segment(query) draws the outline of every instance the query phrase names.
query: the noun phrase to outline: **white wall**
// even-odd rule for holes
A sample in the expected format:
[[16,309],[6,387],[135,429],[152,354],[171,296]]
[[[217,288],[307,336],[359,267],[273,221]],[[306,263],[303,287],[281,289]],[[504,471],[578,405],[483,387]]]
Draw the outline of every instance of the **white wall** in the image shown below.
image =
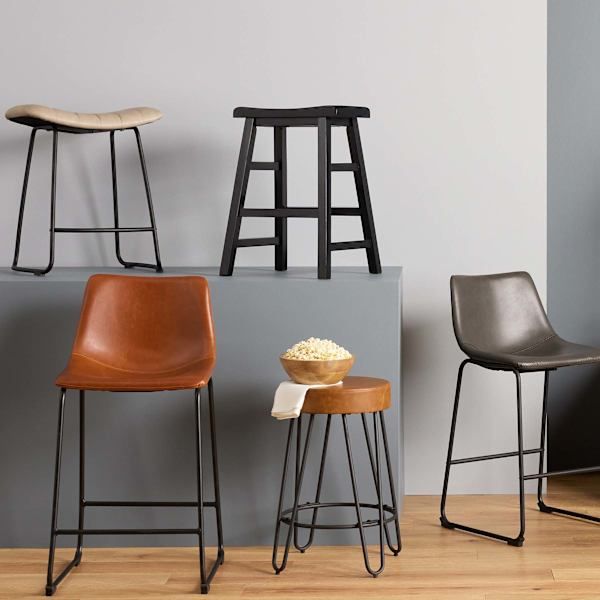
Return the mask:
[[[461,357],[451,331],[448,284],[450,274],[528,269],[545,297],[546,261],[546,4],[544,0],[431,0],[377,1],[269,0],[204,2],[178,1],[92,2],[19,0],[3,3],[0,37],[2,64],[1,107],[33,102],[79,111],[102,111],[134,105],[158,106],[165,119],[142,130],[156,206],[163,260],[166,265],[215,265],[219,262],[242,124],[230,116],[234,105],[296,106],[338,103],[366,105],[372,108],[372,119],[360,122],[383,264],[405,266],[404,363],[407,492],[440,493],[456,369]],[[60,145],[58,225],[110,224],[111,212],[108,136],[65,136]],[[513,383],[508,375],[468,373],[457,450],[460,455],[515,448]],[[0,228],[0,264],[10,264],[28,131],[23,127],[0,121],[0,181],[3,201]],[[35,156],[22,260],[40,264],[45,259],[49,179],[49,141],[47,135]],[[315,131],[290,132],[290,204],[314,204],[316,193]],[[57,265],[114,264],[111,236],[61,236],[57,244]],[[453,491],[515,491],[515,464],[507,461],[458,469]],[[123,138],[118,147],[123,198],[130,196],[123,225],[145,216],[132,139]],[[316,227],[313,221],[293,221],[289,241],[291,265],[316,264]],[[532,374],[525,385],[526,433],[534,444],[541,382]],[[258,173],[250,186],[251,205],[270,205],[272,186],[268,173]],[[272,249],[240,250],[238,265],[269,264]],[[354,219],[338,218],[333,235],[339,240],[356,238],[360,230]],[[334,203],[353,197],[349,174],[335,174]],[[335,253],[335,264],[365,264],[362,252]],[[151,249],[136,236],[125,245],[131,256],[141,258]],[[257,141],[257,152],[269,159],[267,135]],[[343,160],[342,136],[334,143],[335,160]],[[271,231],[269,223],[256,223],[255,233]]]

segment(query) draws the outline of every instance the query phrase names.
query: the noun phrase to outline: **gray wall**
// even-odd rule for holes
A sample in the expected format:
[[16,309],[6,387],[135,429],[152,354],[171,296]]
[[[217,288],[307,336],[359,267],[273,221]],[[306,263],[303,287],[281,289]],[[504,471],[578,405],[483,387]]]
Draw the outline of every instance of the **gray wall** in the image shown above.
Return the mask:
[[[204,2],[151,0],[86,2],[17,0],[3,2],[0,24],[0,55],[3,59],[0,107],[32,101],[79,111],[100,111],[140,104],[161,107],[166,117],[142,129],[153,188],[164,262],[168,265],[216,265],[219,261],[242,124],[230,116],[235,105],[295,106],[337,103],[370,105],[373,119],[360,122],[383,264],[405,266],[405,338],[404,386],[408,493],[440,493],[456,370],[461,356],[451,332],[448,279],[451,274],[528,269],[545,297],[546,261],[546,2],[542,0],[297,0],[282,2],[270,0]],[[111,223],[108,141],[107,136],[71,137],[60,141],[58,224]],[[511,377],[468,373],[456,452],[477,454],[512,449],[515,443]],[[22,126],[0,121],[0,185],[2,201],[0,229],[0,263],[10,263],[27,134]],[[46,138],[35,155],[23,260],[41,261],[46,250],[49,144]],[[290,203],[313,204],[316,197],[316,132],[305,130],[290,133]],[[451,492],[516,492],[514,463],[505,461],[492,469],[480,464],[458,469]],[[58,265],[114,265],[110,237],[65,235],[59,238]],[[130,197],[123,223],[134,223],[144,216],[142,191],[132,140],[123,135],[117,140],[124,199]],[[292,266],[316,263],[316,227],[312,221],[292,223],[289,243]],[[529,376],[525,386],[527,436],[534,444],[540,389],[539,377]],[[258,173],[250,182],[250,206],[268,205],[272,196],[269,173]],[[357,219],[339,218],[334,224],[334,239],[355,239],[359,232]],[[349,173],[334,178],[334,204],[354,199]],[[259,265],[272,261],[268,248],[240,251],[240,264]],[[364,253],[355,251],[335,254],[335,265],[364,265]],[[125,250],[140,258],[149,250],[149,242],[132,235]],[[257,139],[257,160],[269,160],[268,136]],[[346,152],[341,135],[334,140],[334,159],[343,160]],[[246,231],[259,235],[272,231],[270,224],[258,221]]]
[[[561,335],[591,345],[600,346],[600,189],[600,75],[598,68],[600,53],[600,4],[591,0],[560,1],[550,0],[548,7],[548,300],[550,318]],[[560,371],[552,376],[549,430],[550,455],[549,459],[553,469],[594,465],[600,462],[597,425],[600,418],[598,391],[600,372],[595,366]]]

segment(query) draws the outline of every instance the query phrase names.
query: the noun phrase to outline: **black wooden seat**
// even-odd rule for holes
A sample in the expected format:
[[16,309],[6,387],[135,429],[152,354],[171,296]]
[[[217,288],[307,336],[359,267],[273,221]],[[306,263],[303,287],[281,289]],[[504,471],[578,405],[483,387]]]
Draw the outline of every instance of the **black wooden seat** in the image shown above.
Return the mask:
[[[329,106],[283,109],[239,107],[234,109],[233,117],[245,118],[245,122],[221,263],[220,275],[232,275],[237,249],[242,247],[275,246],[275,269],[281,271],[287,270],[287,218],[315,218],[318,222],[318,277],[325,280],[331,278],[331,252],[352,249],[365,249],[370,273],[381,273],[381,269],[365,167],[357,119],[371,116],[367,107],[339,106]],[[287,162],[286,133],[288,127],[316,127],[318,131],[318,206],[289,207],[287,203]],[[275,208],[244,208],[249,175],[252,170],[270,170],[274,172]],[[338,171],[353,172],[358,202],[357,206],[331,206],[331,173]],[[355,216],[361,219],[363,238],[359,240],[335,242],[331,240],[331,216]],[[273,217],[275,222],[274,235],[270,237],[239,239],[242,217]],[[274,147],[273,160],[268,162],[252,160],[257,127],[272,127],[274,132]],[[331,127],[345,127],[350,151],[350,162],[336,163],[331,161]]]
[[238,107],[234,109],[233,116],[237,118],[268,118],[270,117],[283,118],[317,117],[364,118],[370,118],[370,111],[368,107],[340,106],[327,105],[314,107],[298,108],[278,109],[243,107]]

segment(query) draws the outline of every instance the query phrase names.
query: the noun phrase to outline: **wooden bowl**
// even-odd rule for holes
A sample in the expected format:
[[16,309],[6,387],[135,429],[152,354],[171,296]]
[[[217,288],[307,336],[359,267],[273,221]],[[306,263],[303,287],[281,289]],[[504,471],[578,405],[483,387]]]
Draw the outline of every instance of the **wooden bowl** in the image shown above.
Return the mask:
[[282,366],[293,382],[303,384],[320,384],[324,385],[337,383],[345,377],[352,367],[354,362],[354,356],[346,359],[324,360],[307,360],[289,359],[282,356],[280,358]]

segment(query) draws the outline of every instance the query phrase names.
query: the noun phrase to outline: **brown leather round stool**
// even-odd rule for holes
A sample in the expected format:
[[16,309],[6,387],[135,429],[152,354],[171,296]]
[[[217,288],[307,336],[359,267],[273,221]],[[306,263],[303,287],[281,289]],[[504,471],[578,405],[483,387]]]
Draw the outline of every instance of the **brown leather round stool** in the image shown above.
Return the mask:
[[[58,426],[51,531],[46,595],[53,595],[58,585],[71,570],[81,563],[84,536],[107,534],[184,534],[199,535],[200,591],[207,594],[212,579],[224,559],[220,501],[212,375],[216,362],[215,340],[207,279],[198,276],[146,277],[114,275],[94,275],[88,281],[73,349],[67,366],[54,382],[60,389]],[[94,501],[85,497],[85,390],[112,392],[152,392],[188,389],[194,391],[197,498],[190,501],[164,502]],[[197,509],[197,527],[177,529],[90,529],[84,527],[84,513],[92,507],[192,507]],[[65,401],[67,390],[79,390],[79,515],[77,528],[65,529],[58,527],[58,510]],[[213,500],[207,502],[204,497],[201,431],[201,388],[208,388],[209,429],[212,460]],[[204,508],[215,508],[218,545],[216,559],[210,569],[206,568]],[[54,578],[54,560],[57,537],[66,535],[77,536],[77,544],[74,557]]]
[[[401,551],[401,540],[393,475],[383,411],[391,406],[390,383],[383,379],[349,376],[344,379],[341,385],[310,389],[307,393],[300,418],[290,420],[280,493],[272,559],[272,565],[277,575],[286,568],[293,533],[294,547],[302,553],[313,544],[315,529],[359,529],[365,568],[374,578],[384,570],[384,535],[388,547],[395,557]],[[320,501],[331,423],[333,415],[341,415],[353,494],[353,502],[324,502]],[[360,415],[377,495],[377,503],[361,502],[359,498],[347,419],[349,415]],[[299,503],[314,419],[318,414],[326,417],[323,447],[315,498],[314,502]],[[331,524],[318,524],[317,517],[320,509],[331,507],[355,507],[357,523]],[[282,510],[294,427],[297,431],[296,446],[296,478],[294,488],[294,503],[292,508]],[[380,562],[377,569],[370,566],[364,530],[369,527],[379,527],[379,548]],[[380,438],[382,436],[387,470],[391,504],[384,504],[381,479]],[[282,561],[278,564],[279,531],[282,523],[287,525],[288,529]],[[298,541],[298,531],[302,527],[310,530],[308,541],[302,546]],[[312,518],[310,522],[299,521],[298,513],[304,510],[312,510]],[[309,415],[307,430],[302,450],[302,415]],[[362,510],[377,510],[377,518],[363,519]],[[372,414],[374,443],[371,443],[367,415]],[[396,541],[394,545],[387,525],[394,522]]]

